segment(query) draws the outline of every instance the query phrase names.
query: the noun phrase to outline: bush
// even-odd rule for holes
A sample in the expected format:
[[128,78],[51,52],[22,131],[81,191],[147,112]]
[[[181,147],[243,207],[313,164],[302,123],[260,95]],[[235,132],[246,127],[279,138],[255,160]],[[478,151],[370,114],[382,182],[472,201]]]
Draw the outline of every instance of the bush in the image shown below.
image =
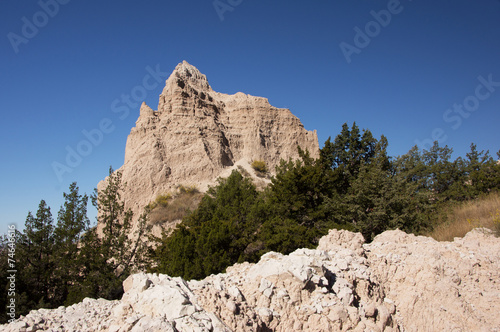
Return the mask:
[[157,196],[155,200],[146,206],[146,209],[150,210],[150,211],[155,209],[158,207],[167,207],[169,202],[172,198],[172,195],[169,193],[165,194],[161,194]]
[[196,194],[200,192],[196,186],[196,185],[185,186],[183,185],[179,185],[177,188],[179,194]]
[[172,195],[170,194],[165,194],[161,195],[158,195],[154,202],[156,205],[157,206],[167,206],[169,202],[172,198]]
[[263,177],[268,171],[265,161],[261,160],[256,160],[251,163],[251,167],[255,170],[258,176]]

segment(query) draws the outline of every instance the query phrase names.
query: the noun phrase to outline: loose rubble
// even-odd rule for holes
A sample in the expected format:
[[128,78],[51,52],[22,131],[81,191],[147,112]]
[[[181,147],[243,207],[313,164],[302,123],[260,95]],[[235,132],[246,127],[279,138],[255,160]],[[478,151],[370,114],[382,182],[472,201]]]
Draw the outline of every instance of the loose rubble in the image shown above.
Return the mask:
[[188,281],[163,275],[141,273],[130,276],[124,283],[125,294],[120,301],[86,299],[81,303],[52,310],[40,309],[1,328],[5,331],[198,331],[442,331],[500,331],[500,240],[484,229],[478,229],[452,242],[437,242],[430,238],[410,235],[400,231],[387,231],[376,237],[372,243],[366,245],[360,233],[332,230],[322,238],[317,249],[300,249],[288,255],[271,252],[264,255],[257,264],[243,263],[229,267],[225,273],[211,276],[199,281]]

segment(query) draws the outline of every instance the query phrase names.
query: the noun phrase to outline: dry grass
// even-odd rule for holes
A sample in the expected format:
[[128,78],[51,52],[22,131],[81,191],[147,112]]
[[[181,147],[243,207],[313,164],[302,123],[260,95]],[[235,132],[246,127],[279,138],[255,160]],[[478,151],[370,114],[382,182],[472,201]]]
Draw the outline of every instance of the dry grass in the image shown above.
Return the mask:
[[468,232],[474,228],[483,227],[491,229],[499,236],[500,234],[500,193],[496,192],[483,197],[448,208],[445,221],[438,224],[431,233],[426,234],[439,241],[452,241],[456,237],[462,237]]
[[[154,205],[152,210],[150,211],[149,216],[150,223],[154,225],[172,223],[180,220],[190,212],[197,208],[203,196],[203,194],[193,187],[186,187],[180,186],[176,194],[170,195],[167,203]],[[162,197],[167,195],[161,195]]]
[[267,173],[268,173],[268,169],[266,164],[265,161],[261,160],[256,160],[251,163],[251,167],[255,170],[256,175],[259,177],[266,177]]

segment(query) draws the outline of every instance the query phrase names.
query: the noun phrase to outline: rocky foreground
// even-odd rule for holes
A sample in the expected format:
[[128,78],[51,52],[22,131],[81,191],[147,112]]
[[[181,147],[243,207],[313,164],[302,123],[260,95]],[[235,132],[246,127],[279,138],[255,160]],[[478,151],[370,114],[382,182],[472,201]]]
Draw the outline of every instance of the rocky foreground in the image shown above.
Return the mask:
[[372,243],[365,244],[361,234],[344,231],[331,230],[329,234],[321,239],[317,250],[300,249],[288,255],[268,253],[256,264],[245,263],[232,266],[224,274],[212,275],[201,281],[189,281],[164,275],[138,274],[130,276],[124,283],[125,294],[120,301],[86,299],[81,303],[52,310],[37,310],[13,323],[0,327],[5,331],[34,331],[39,330],[66,331],[483,331],[500,331],[500,240],[486,230],[475,230],[452,242],[437,242],[430,238],[410,235],[400,231],[387,231],[376,237]]

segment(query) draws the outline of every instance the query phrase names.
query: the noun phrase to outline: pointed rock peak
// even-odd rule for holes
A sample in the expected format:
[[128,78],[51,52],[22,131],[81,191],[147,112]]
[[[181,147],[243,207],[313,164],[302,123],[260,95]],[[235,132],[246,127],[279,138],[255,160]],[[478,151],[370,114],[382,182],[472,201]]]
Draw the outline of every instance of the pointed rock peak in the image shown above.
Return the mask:
[[140,115],[137,120],[136,123],[136,127],[141,127],[148,124],[151,118],[157,115],[158,113],[156,112],[151,108],[144,102],[141,104],[140,111]]
[[202,79],[206,80],[206,76],[201,73],[196,67],[190,64],[186,61],[184,59],[184,61],[178,64],[174,70],[174,73],[179,76],[194,77],[192,76]]
[[140,110],[140,115],[153,115],[154,113],[153,109],[151,109],[144,101],[141,105]]
[[178,64],[166,82],[166,86],[162,93],[163,94],[168,94],[168,92],[172,93],[174,91],[178,89],[185,89],[189,86],[197,90],[203,90],[207,91],[212,89],[208,83],[206,76],[199,71],[196,67],[190,64],[186,60]]

